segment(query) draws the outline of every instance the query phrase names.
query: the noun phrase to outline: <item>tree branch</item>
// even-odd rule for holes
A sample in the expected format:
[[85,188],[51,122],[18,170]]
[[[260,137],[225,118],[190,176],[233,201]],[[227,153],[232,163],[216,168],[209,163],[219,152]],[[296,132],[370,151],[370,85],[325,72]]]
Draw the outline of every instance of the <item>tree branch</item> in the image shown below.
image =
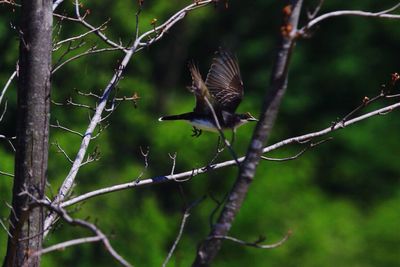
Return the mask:
[[165,267],[168,263],[173,254],[180,240],[183,233],[184,228],[186,224],[188,217],[189,219],[191,209],[196,206],[203,200],[206,198],[204,197],[196,201],[190,205],[186,208],[182,218],[179,231],[177,236],[167,256],[162,265],[162,267]]
[[[146,179],[141,180],[133,179],[136,181],[111,186],[92,191],[63,202],[60,206],[65,207],[70,206],[87,200],[94,197],[118,191],[124,190],[167,182],[178,181],[185,179],[189,179],[200,174],[208,172],[210,170],[214,170],[231,166],[236,165],[236,160],[230,160],[208,166],[210,168],[202,167],[189,171]],[[336,124],[334,127],[330,126],[324,129],[310,133],[286,139],[269,146],[263,148],[261,153],[267,153],[288,145],[290,144],[303,143],[312,139],[326,135],[332,132],[345,129],[345,126],[349,126],[375,116],[380,115],[385,115],[396,109],[400,109],[400,102],[392,105],[379,109],[373,111],[346,121],[345,125]],[[241,156],[237,161],[241,162],[246,158]]]
[[255,129],[245,158],[240,167],[238,176],[221,213],[217,221],[214,225],[205,241],[199,245],[193,266],[209,266],[221,248],[222,243],[222,239],[209,239],[213,236],[226,236],[229,231],[236,216],[239,211],[248,191],[250,185],[254,178],[257,166],[260,160],[264,144],[269,136],[279,109],[280,103],[286,91],[287,83],[288,68],[292,51],[295,43],[296,33],[299,18],[302,5],[302,0],[288,0],[283,10],[283,23],[281,27],[281,38],[274,65],[270,84],[263,105],[260,118]]
[[[70,192],[74,183],[75,179],[83,160],[89,145],[93,132],[102,119],[102,114],[106,106],[110,94],[121,78],[126,67],[134,54],[140,50],[139,46],[140,40],[154,31],[149,32],[144,34],[136,40],[134,44],[126,53],[110,81],[104,90],[97,106],[94,114],[88,126],[83,138],[72,167],[60,188],[58,193],[54,200],[55,205],[59,205],[63,202]],[[163,24],[164,30],[168,29],[175,25],[179,21],[184,18],[189,11],[202,7],[216,0],[207,0],[192,4],[179,11],[175,14]],[[45,225],[44,229],[49,229],[52,224],[57,217],[56,213],[49,213],[45,221]],[[158,37],[153,39],[152,44],[163,36],[159,35]],[[47,230],[43,236],[47,236],[49,230]],[[77,11],[79,14],[79,7],[76,7]]]
[[216,239],[229,240],[233,242],[237,243],[241,245],[249,246],[262,249],[270,249],[275,248],[280,246],[288,240],[292,233],[290,232],[292,231],[288,231],[288,233],[279,241],[275,243],[271,244],[265,244],[263,245],[259,243],[264,240],[261,240],[261,239],[254,242],[249,242],[245,241],[229,236],[210,236],[209,239]]
[[[102,231],[93,224],[83,220],[78,219],[74,219],[63,209],[50,203],[46,200],[37,199],[31,196],[33,203],[31,204],[31,208],[37,206],[41,206],[46,207],[57,214],[60,217],[69,224],[73,226],[79,226],[88,229],[98,237],[98,240],[94,240],[94,238],[84,238],[89,242],[101,241],[106,249],[110,254],[113,257],[122,265],[128,267],[132,266],[114,250],[107,237]],[[59,243],[55,248],[49,248],[42,250],[37,251],[30,256],[30,258],[34,258],[42,254],[56,249],[62,247]],[[68,241],[63,243],[64,247],[83,243],[81,238],[78,240]]]
[[382,11],[376,12],[369,12],[357,10],[347,10],[335,11],[324,14],[317,17],[311,20],[303,27],[299,30],[299,33],[304,33],[308,30],[325,20],[331,18],[341,16],[351,16],[374,17],[378,18],[395,19],[400,19],[400,15],[394,14],[388,14],[394,11],[400,7],[400,3],[399,3],[388,9]]

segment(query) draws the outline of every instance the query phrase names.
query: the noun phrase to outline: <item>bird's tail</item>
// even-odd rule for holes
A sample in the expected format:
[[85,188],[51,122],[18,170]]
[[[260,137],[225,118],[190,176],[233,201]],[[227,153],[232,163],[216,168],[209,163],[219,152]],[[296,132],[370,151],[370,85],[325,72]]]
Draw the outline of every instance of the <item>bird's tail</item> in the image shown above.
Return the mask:
[[189,120],[190,118],[191,113],[185,113],[183,114],[176,115],[164,116],[159,118],[159,121],[176,120]]

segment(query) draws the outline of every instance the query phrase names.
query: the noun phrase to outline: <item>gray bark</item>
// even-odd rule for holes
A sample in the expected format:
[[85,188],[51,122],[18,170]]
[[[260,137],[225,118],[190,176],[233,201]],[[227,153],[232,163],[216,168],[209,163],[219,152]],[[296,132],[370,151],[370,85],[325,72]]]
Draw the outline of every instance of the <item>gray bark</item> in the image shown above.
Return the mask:
[[[20,49],[18,81],[17,136],[15,164],[15,175],[13,187],[13,197],[12,204],[13,210],[10,215],[10,231],[11,235],[8,240],[7,253],[2,266],[22,266],[29,260],[27,266],[40,266],[40,257],[28,258],[33,252],[42,249],[42,240],[44,213],[41,207],[30,208],[29,204],[33,202],[29,195],[39,199],[43,198],[47,176],[48,148],[49,122],[51,55],[52,47],[51,43],[52,23],[52,0],[22,0],[20,35]],[[29,192],[29,194],[21,194],[21,192]]]
[[217,221],[214,225],[206,239],[198,247],[196,258],[192,266],[198,267],[209,266],[220,250],[222,243],[222,239],[214,238],[214,236],[226,236],[228,233],[237,215],[246,196],[250,186],[255,176],[257,166],[260,160],[263,148],[270,134],[282,100],[286,90],[287,84],[288,68],[292,51],[295,41],[295,36],[290,35],[297,29],[298,21],[302,4],[302,0],[290,0],[285,1],[284,16],[281,31],[281,37],[268,90],[263,105],[259,121],[254,131],[246,156],[239,169],[239,174]]

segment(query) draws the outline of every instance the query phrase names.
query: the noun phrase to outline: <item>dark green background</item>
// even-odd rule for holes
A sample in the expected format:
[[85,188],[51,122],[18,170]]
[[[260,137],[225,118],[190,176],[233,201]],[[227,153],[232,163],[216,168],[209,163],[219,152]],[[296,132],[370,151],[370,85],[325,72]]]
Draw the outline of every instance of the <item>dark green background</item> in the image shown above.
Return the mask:
[[[260,250],[225,241],[214,266],[399,266],[400,262],[399,118],[396,112],[373,118],[330,135],[335,139],[309,151],[297,160],[286,162],[261,162],[247,198],[232,228],[231,235],[249,241],[266,236],[266,242],[277,242],[290,228],[294,235],[282,246],[273,250]],[[194,103],[193,96],[184,88],[191,83],[186,63],[193,58],[205,76],[215,50],[221,46],[234,50],[239,60],[245,87],[245,98],[238,111],[249,111],[257,117],[267,88],[279,32],[282,5],[281,1],[229,1],[229,9],[208,7],[195,11],[168,32],[161,41],[134,56],[118,87],[117,96],[130,96],[136,92],[140,97],[136,108],[132,102],[123,102],[105,123],[110,125],[89,146],[89,154],[97,148],[101,153],[101,160],[82,168],[77,176],[74,195],[111,185],[135,180],[143,170],[145,178],[169,174],[173,163],[167,154],[177,152],[176,173],[206,165],[215,152],[216,135],[208,132],[197,138],[190,137],[192,127],[182,122],[157,122],[161,115],[190,111]],[[300,39],[295,48],[290,67],[288,89],[269,143],[324,128],[359,105],[364,97],[378,95],[381,85],[389,80],[391,73],[400,71],[400,21],[354,17],[339,17],[322,22],[309,39]],[[77,208],[69,209],[73,216],[95,222],[110,238],[117,251],[136,266],[160,266],[176,236],[184,207],[205,195],[222,200],[236,178],[237,170],[232,167],[197,176],[184,184],[171,183],[124,191],[92,199]],[[53,77],[52,100],[64,103],[70,96],[76,102],[94,105],[96,100],[77,95],[76,90],[99,93],[104,89],[123,54],[116,52],[84,57],[62,68]],[[126,43],[132,38],[135,27],[136,1],[84,1],[84,9],[90,8],[89,22],[98,25],[111,18],[106,32],[108,36]],[[180,243],[169,266],[188,266],[193,261],[197,243],[208,234],[210,215],[217,204],[208,197],[192,211]],[[2,87],[12,72],[18,57],[18,36],[9,24],[18,25],[19,9],[0,4],[0,83]],[[108,255],[100,244],[86,244],[43,256],[43,266],[115,266],[116,262]],[[156,17],[159,23],[191,1],[147,1],[140,16],[140,32],[151,29],[150,21]],[[84,133],[90,114],[87,110],[69,106],[59,107],[52,104],[51,123],[59,120],[62,125]],[[52,145],[50,149],[48,196],[54,195],[69,169],[70,163]],[[327,1],[321,12],[343,9],[378,11],[391,7],[396,1],[359,0],[355,1]],[[15,81],[7,92],[8,108],[5,118],[0,124],[0,134],[15,135],[16,87]],[[90,234],[84,230],[61,223],[45,242],[45,246]],[[51,129],[51,142],[58,142],[72,158],[80,145],[81,138],[58,129]],[[11,177],[0,176],[0,216],[4,221],[10,213],[5,202],[11,203]],[[6,141],[0,140],[0,171],[13,172],[13,153]],[[240,156],[245,152],[255,123],[239,128],[235,149]],[[63,22],[59,38],[65,38],[85,32],[84,28],[74,22]],[[292,145],[275,152],[269,156],[283,157],[295,155],[303,146]],[[0,231],[0,258],[4,256],[7,238],[5,231]],[[73,14],[71,1],[65,1],[56,12]],[[139,147],[149,147],[148,167],[146,171]],[[306,9],[314,6],[315,2],[305,1],[301,23],[306,21]],[[93,44],[104,45],[97,37],[86,38],[87,47]],[[394,100],[378,102],[363,112],[388,104]],[[64,47],[54,53],[54,63],[64,51]],[[219,159],[231,159],[226,150]]]

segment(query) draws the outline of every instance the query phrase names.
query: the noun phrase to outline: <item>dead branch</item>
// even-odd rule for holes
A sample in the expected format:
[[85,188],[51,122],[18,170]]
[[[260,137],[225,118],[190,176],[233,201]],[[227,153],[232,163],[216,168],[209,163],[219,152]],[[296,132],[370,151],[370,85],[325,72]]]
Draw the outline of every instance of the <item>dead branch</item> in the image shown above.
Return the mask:
[[80,23],[93,32],[99,37],[107,44],[112,47],[120,50],[125,52],[126,54],[128,51],[128,49],[124,47],[120,44],[118,44],[109,39],[102,31],[103,26],[99,27],[95,27],[93,26],[85,20],[87,13],[83,16],[80,13],[80,5],[79,0],[75,0],[75,12],[76,16]]
[[77,245],[90,243],[93,242],[97,242],[101,241],[101,237],[97,236],[92,236],[94,237],[88,237],[80,238],[59,243],[43,249],[41,251],[34,253],[34,256],[38,256],[41,255],[58,250],[63,250],[67,248],[68,247]]
[[207,238],[209,239],[217,239],[228,240],[237,243],[241,245],[249,246],[262,249],[272,249],[280,246],[286,242],[292,234],[291,231],[287,231],[289,232],[279,241],[275,243],[271,244],[259,244],[266,238],[260,238],[257,240],[253,242],[249,242],[245,241],[229,236],[211,236]]
[[[106,235],[97,227],[93,224],[83,220],[79,219],[73,219],[67,212],[67,211],[58,206],[54,205],[47,200],[37,199],[33,196],[27,192],[23,192],[23,194],[28,194],[33,201],[30,206],[31,209],[38,206],[42,206],[47,208],[56,214],[71,226],[77,226],[85,228],[92,232],[99,239],[96,241],[101,241],[106,249],[114,259],[116,259],[121,265],[130,267],[131,265],[115,251],[108,239]],[[30,258],[34,258],[44,253],[42,249],[30,255]],[[87,242],[94,242],[92,238]]]
[[1,219],[0,217],[0,223],[3,228],[7,234],[8,236],[8,237],[12,238],[12,236],[8,229]]
[[[237,215],[246,196],[250,186],[255,176],[257,166],[259,163],[263,148],[264,143],[268,140],[279,110],[280,104],[286,91],[288,74],[288,68],[292,52],[297,38],[296,33],[303,1],[301,0],[287,0],[283,9],[283,21],[281,27],[281,34],[279,44],[274,63],[269,87],[264,98],[259,120],[254,131],[245,157],[239,168],[239,172],[218,219],[211,230],[208,236],[227,236],[233,222]],[[206,238],[198,247],[195,260],[192,266],[206,266],[211,264],[221,248],[222,240],[218,239],[210,239]]]
[[0,95],[0,105],[1,103],[3,98],[8,88],[13,80],[16,76],[17,74],[17,70],[13,72],[7,81]]
[[56,0],[53,4],[53,12],[56,8],[57,10],[57,7],[65,0]]
[[57,149],[58,154],[59,153],[62,153],[67,160],[68,160],[72,165],[73,161],[67,154],[64,149],[60,146],[58,142],[57,141],[51,144],[54,145],[55,145]]
[[186,208],[181,221],[179,231],[177,236],[167,256],[162,265],[162,267],[165,267],[168,263],[174,252],[182,236],[184,228],[186,224],[188,217],[189,219],[191,209],[198,205],[199,203],[205,199],[205,197],[202,198],[196,201],[190,205]]
[[400,3],[399,3],[388,9],[382,11],[376,12],[369,12],[358,10],[342,10],[330,12],[319,16],[311,20],[303,27],[299,30],[299,34],[304,34],[309,30],[317,25],[323,21],[330,18],[342,16],[354,16],[371,17],[389,19],[400,19],[400,15],[396,14],[390,14],[394,11],[400,7]]
[[[111,92],[118,83],[121,78],[126,67],[134,54],[140,50],[141,40],[153,32],[152,30],[140,36],[128,50],[124,49],[125,54],[113,76],[103,92],[92,118],[82,139],[81,145],[77,153],[73,164],[68,174],[60,188],[58,193],[54,200],[55,205],[60,205],[70,193],[74,183],[75,179],[88,148],[93,133],[98,124],[102,121],[102,114],[105,108]],[[200,8],[216,0],[206,0],[191,4],[182,9],[175,14],[163,24],[164,29],[167,30],[174,26],[179,21],[183,19],[188,12],[195,9]],[[49,228],[57,217],[57,213],[49,213],[45,221],[44,229],[49,229]],[[76,5],[75,10],[78,16],[81,17],[79,11],[78,1],[76,0]],[[164,34],[160,34],[150,43],[153,43],[161,38]],[[44,233],[44,238],[48,233],[48,231]],[[117,45],[113,47],[122,48]],[[103,38],[108,38],[104,36]],[[151,44],[146,44],[147,46]]]
[[66,127],[61,125],[58,120],[56,120],[56,124],[50,124],[50,127],[54,128],[58,128],[70,133],[74,134],[82,138],[85,136],[83,134],[79,132]]
[[[182,181],[182,179],[190,180],[191,178],[200,174],[208,172],[210,170],[214,170],[231,166],[236,164],[235,160],[230,160],[211,165],[210,168],[204,167],[171,175],[159,176],[148,179],[120,184],[92,191],[63,202],[60,206],[66,207],[86,200],[98,196],[118,191],[139,187],[161,183],[175,181]],[[298,136],[286,139],[269,146],[267,146],[262,149],[262,153],[267,153],[290,144],[303,143],[306,141],[320,137],[336,131],[346,129],[338,125],[332,127],[330,126],[322,130]],[[346,126],[358,123],[369,118],[379,115],[385,115],[396,109],[400,109],[400,102],[392,105],[376,110],[354,118],[346,122]],[[245,157],[240,157],[237,161],[242,162]]]
[[93,46],[86,51],[71,57],[59,64],[55,65],[52,71],[52,75],[62,67],[67,64],[75,60],[84,56],[91,55],[104,52],[107,52],[119,50],[118,48],[106,48],[96,49],[96,46]]
[[14,174],[8,173],[9,172],[0,171],[0,175],[11,177],[14,177]]
[[7,110],[7,106],[8,102],[6,100],[4,107],[4,109],[0,116],[0,123],[4,117],[5,114]]
[[105,27],[110,20],[111,19],[109,19],[99,26],[88,31],[82,34],[72,37],[62,40],[52,45],[54,46],[53,51],[58,50],[61,45],[68,42],[72,42],[83,38],[91,33],[98,31],[101,31],[105,29]]
[[303,142],[300,143],[309,143],[309,144],[296,154],[290,157],[282,158],[274,158],[263,156],[261,156],[262,159],[270,161],[274,161],[281,162],[293,160],[298,158],[311,148],[313,148],[317,146],[333,139],[334,138],[330,137],[323,140],[319,141],[315,143],[309,142],[312,140],[306,140]]

